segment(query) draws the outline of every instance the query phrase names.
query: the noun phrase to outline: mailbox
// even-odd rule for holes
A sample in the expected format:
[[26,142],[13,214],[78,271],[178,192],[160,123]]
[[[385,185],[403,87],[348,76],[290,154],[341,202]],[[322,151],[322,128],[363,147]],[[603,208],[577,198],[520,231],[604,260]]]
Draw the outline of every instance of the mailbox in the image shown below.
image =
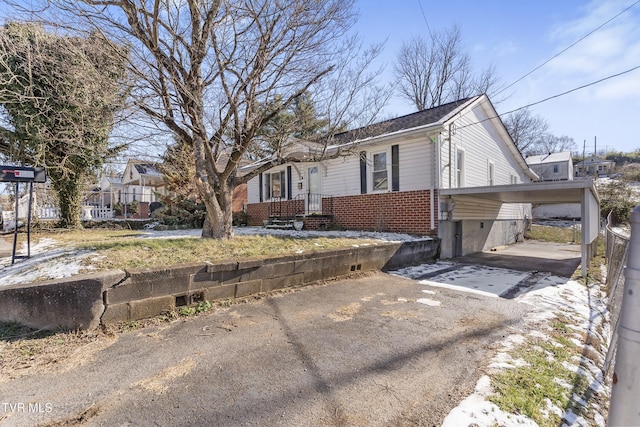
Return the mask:
[[44,168],[40,167],[23,167],[0,165],[0,182],[29,182],[44,183],[46,180],[46,173]]

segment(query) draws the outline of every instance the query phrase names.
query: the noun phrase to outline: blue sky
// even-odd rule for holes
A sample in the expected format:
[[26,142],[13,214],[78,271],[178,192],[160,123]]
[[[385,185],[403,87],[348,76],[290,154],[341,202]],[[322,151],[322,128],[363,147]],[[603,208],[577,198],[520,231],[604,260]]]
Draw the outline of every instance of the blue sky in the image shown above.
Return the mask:
[[[476,70],[481,70],[493,63],[503,85],[510,84],[636,2],[631,9],[506,91],[510,96],[495,106],[501,114],[640,65],[640,2],[636,0],[534,0],[460,0],[453,2],[426,0],[398,0],[394,2],[378,0],[358,0],[360,15],[357,25],[358,32],[368,42],[387,41],[382,60],[388,65],[384,78],[391,83],[393,61],[401,43],[415,35],[429,34],[419,5],[421,4],[431,31],[441,31],[456,24],[460,27],[463,41]],[[598,150],[605,148],[628,151],[640,148],[640,138],[633,125],[640,120],[640,69],[532,107],[531,112],[546,118],[554,135],[572,137],[582,150],[583,140],[587,141],[587,153],[593,152],[594,140],[596,136]],[[385,111],[390,117],[415,111],[407,101],[395,97]]]
[[[416,35],[427,35],[427,28],[420,4],[432,31],[441,31],[456,24],[460,27],[465,47],[470,55],[475,69],[479,71],[493,63],[503,85],[510,84],[633,4],[632,8],[584,40],[504,92],[496,101],[508,94],[508,98],[495,105],[501,114],[640,65],[640,0],[458,0],[454,2],[427,0],[356,0],[361,15],[355,27],[367,43],[387,41],[381,62],[387,65],[384,80],[393,82],[393,62],[402,42]],[[605,148],[626,151],[640,149],[640,138],[634,126],[640,120],[640,69],[532,107],[532,112],[545,118],[548,122],[552,133],[559,136],[565,135],[574,139],[582,152],[583,141],[587,140],[587,153],[592,152],[596,136],[598,150]],[[415,111],[408,102],[396,97],[384,111],[386,117],[403,115]],[[7,18],[4,1],[0,0],[0,22]]]

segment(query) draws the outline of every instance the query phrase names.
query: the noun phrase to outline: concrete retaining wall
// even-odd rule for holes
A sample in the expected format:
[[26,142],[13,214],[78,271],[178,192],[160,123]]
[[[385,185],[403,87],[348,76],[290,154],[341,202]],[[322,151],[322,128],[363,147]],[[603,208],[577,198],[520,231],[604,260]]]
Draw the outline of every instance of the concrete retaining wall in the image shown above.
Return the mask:
[[100,322],[100,317],[104,311],[103,294],[107,289],[121,282],[125,277],[125,273],[118,270],[114,270],[92,274],[77,276],[66,279],[36,283],[37,284],[0,287],[0,321],[21,323],[39,329],[89,329],[97,327]]
[[436,238],[432,239],[426,239],[404,242],[382,268],[383,271],[388,271],[408,266],[433,262],[439,257],[440,251],[440,240]]
[[68,279],[31,285],[0,288],[0,321],[12,321],[39,328],[89,329],[99,325],[147,318],[206,300],[211,301],[243,297],[263,292],[303,285],[360,272],[390,269],[412,264],[427,262],[438,254],[439,240],[422,240],[417,242],[392,243],[333,250],[322,250],[308,253],[270,258],[248,258],[210,263],[191,263],[160,269],[134,269],[123,272],[118,270],[73,277]]

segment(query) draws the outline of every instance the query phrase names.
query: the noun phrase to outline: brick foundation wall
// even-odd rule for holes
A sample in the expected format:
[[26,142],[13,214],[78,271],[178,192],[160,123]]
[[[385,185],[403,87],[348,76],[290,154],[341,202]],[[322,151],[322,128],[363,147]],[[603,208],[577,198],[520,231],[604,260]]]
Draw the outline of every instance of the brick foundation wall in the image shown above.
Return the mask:
[[253,203],[247,205],[247,224],[250,226],[263,226],[263,221],[268,219],[269,215],[269,203]]
[[[262,203],[255,203],[247,205],[248,225],[251,226],[259,226],[263,225],[263,221],[268,219],[271,214],[271,209],[274,204],[271,202],[264,202]],[[304,200],[297,199],[299,200],[284,200],[281,202],[276,202],[276,206],[273,207],[281,211],[282,215],[285,215],[287,211],[295,215],[295,212],[304,212]]]
[[304,229],[309,230],[323,230],[330,229],[333,225],[334,221],[332,215],[313,215],[305,217],[304,222]]
[[[437,212],[434,212],[434,228],[431,227],[431,190],[421,190],[419,191],[394,192],[337,197],[333,198],[334,224],[347,229],[370,230],[392,232],[399,232],[423,235],[437,235]],[[438,197],[435,189],[433,197]]]
[[[434,212],[434,228],[431,227],[431,190],[420,190],[418,191],[394,192],[335,197],[332,198],[333,208],[333,225],[352,230],[365,230],[408,233],[422,235],[437,236],[437,212]],[[249,204],[247,208],[247,213],[249,217],[248,225],[257,226],[262,225],[264,220],[269,219],[270,202]],[[305,219],[305,229],[317,229],[323,226],[319,223],[331,225],[331,221],[326,217],[315,218],[311,216]],[[323,200],[323,204],[331,203],[327,198]],[[437,197],[437,190],[433,190],[433,197]],[[298,201],[288,201],[293,204]]]

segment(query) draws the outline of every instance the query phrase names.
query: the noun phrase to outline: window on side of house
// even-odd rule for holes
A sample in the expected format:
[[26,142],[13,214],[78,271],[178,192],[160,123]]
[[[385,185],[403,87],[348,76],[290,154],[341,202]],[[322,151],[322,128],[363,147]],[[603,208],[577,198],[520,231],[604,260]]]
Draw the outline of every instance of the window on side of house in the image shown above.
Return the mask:
[[488,164],[488,184],[489,186],[493,186],[494,184],[494,169],[495,171],[494,163],[491,161],[489,161]]
[[263,201],[267,201],[271,199],[271,185],[270,180],[271,174],[267,173],[263,174]]
[[510,183],[513,184],[517,184],[518,182],[518,177],[516,175],[512,174],[510,176]]
[[554,164],[553,167],[553,173],[558,173],[559,171],[559,166],[558,164]]
[[456,166],[455,164],[456,170],[456,183],[457,187],[464,187],[464,150],[460,149],[456,149]]
[[379,153],[373,153],[373,181],[373,191],[388,190],[388,188],[387,152],[383,152]]

